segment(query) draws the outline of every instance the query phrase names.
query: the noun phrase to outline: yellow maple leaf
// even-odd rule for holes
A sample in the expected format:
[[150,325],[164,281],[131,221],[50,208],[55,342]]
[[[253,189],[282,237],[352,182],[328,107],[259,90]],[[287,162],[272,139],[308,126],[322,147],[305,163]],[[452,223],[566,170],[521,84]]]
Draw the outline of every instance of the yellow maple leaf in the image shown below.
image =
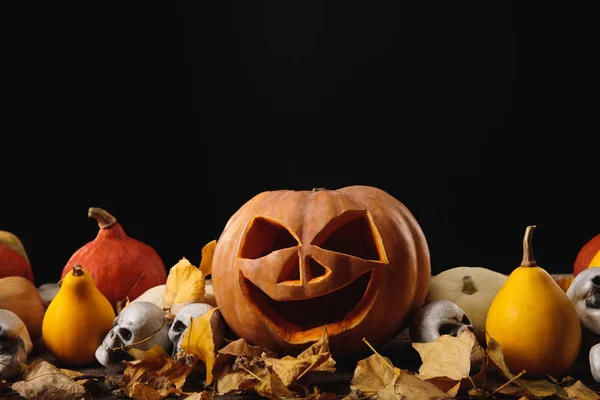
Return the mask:
[[203,362],[206,368],[206,385],[211,385],[213,376],[213,368],[215,363],[216,353],[214,342],[213,332],[211,322],[212,314],[219,308],[214,308],[199,317],[191,317],[190,323],[187,328],[181,341],[181,346],[182,350],[195,356]]
[[190,263],[184,256],[180,261],[171,268],[168,275],[163,296],[163,309],[168,310],[176,303],[198,302],[202,299],[205,293],[205,277],[202,271],[198,268]]

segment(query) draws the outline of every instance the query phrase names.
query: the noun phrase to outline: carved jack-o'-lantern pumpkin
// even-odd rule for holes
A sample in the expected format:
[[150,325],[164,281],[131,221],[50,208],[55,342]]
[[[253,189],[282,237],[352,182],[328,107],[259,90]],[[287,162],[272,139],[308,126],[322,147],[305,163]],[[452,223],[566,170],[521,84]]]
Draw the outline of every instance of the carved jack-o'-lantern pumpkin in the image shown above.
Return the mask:
[[281,353],[296,354],[318,340],[327,325],[332,354],[339,357],[352,355],[369,349],[362,339],[375,346],[393,338],[407,324],[411,317],[423,304],[431,275],[429,248],[422,230],[411,212],[398,200],[381,189],[368,186],[350,186],[335,190],[316,189],[303,191],[283,190],[260,193],[246,203],[230,218],[217,242],[212,263],[212,279],[215,298],[223,317],[233,333],[253,343]]

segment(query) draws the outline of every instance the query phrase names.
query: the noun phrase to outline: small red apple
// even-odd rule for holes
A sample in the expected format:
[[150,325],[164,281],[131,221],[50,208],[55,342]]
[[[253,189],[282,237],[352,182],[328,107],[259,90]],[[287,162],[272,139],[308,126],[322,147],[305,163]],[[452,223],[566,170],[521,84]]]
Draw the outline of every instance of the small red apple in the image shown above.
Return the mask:
[[578,253],[574,263],[573,275],[576,276],[582,271],[588,268],[593,267],[600,267],[600,233],[592,238],[582,247]]

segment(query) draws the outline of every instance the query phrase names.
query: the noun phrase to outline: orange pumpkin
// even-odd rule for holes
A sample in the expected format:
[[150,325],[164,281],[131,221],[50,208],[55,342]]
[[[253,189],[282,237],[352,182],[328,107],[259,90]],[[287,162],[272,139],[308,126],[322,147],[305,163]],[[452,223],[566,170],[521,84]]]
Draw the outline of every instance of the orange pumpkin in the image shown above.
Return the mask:
[[369,350],[363,339],[375,346],[391,339],[406,325],[413,313],[423,305],[431,275],[429,250],[424,234],[411,212],[397,199],[380,189],[368,186],[350,186],[335,190],[316,189],[303,191],[281,190],[260,193],[246,203],[230,218],[217,242],[212,263],[212,278],[214,295],[223,317],[233,333],[253,343],[281,353],[295,354],[319,339],[326,325],[332,353],[338,357],[351,356]]
[[598,234],[585,243],[578,253],[575,260],[574,265],[573,273],[574,277],[584,270],[591,267],[600,267],[600,234]]
[[11,276],[17,276],[26,278],[33,283],[35,282],[33,271],[29,259],[19,238],[13,233],[6,231],[0,231],[0,278]]
[[150,246],[126,234],[123,228],[116,218],[105,210],[95,207],[91,207],[88,212],[88,216],[98,221],[99,231],[95,239],[87,243],[74,252],[63,268],[62,279],[72,270],[74,265],[80,265],[92,275],[95,284],[102,294],[106,297],[116,310],[119,302],[128,299],[132,301],[150,288],[166,283],[167,272],[163,261],[157,252]]

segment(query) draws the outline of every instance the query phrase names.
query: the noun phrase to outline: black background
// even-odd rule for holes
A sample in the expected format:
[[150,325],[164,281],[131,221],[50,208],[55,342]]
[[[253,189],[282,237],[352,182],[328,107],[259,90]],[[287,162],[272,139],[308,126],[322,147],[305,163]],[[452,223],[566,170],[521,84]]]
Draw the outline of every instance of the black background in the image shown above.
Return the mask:
[[11,27],[3,51],[5,105],[0,145],[3,183],[0,189],[0,229],[17,233],[27,249],[38,284],[57,281],[70,254],[97,235],[97,224],[87,217],[88,206],[103,207],[117,217],[129,235],[156,248],[168,268],[184,257],[197,264],[204,244],[218,237],[230,215],[254,195],[264,190],[328,188],[357,184],[379,186],[407,205],[422,226],[430,246],[433,273],[459,265],[479,265],[507,273],[519,265],[524,227],[535,223],[534,247],[537,261],[550,272],[570,272],[578,249],[599,231],[597,137],[596,45],[592,11],[578,5],[499,2],[187,2],[147,3],[10,5],[3,12]]

